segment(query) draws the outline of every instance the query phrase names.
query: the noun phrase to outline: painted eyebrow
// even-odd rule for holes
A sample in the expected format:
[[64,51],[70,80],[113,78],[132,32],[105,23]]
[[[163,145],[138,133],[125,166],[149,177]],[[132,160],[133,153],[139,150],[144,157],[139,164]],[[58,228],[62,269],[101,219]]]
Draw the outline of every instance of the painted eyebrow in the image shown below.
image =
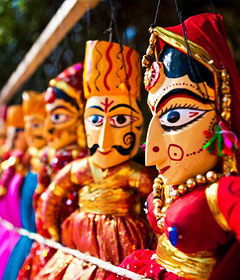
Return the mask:
[[64,106],[60,105],[58,106],[57,106],[49,111],[51,112],[51,113],[58,109],[63,109],[73,112],[71,113],[75,113],[75,112]]
[[159,111],[168,101],[174,97],[189,97],[193,99],[201,102],[204,104],[210,104],[215,103],[209,99],[203,98],[196,94],[188,90],[184,90],[178,89],[180,90],[173,90],[167,93],[159,102],[156,108],[156,113],[159,112]]
[[101,107],[96,105],[93,105],[88,107],[89,108],[94,108],[100,110],[104,112],[103,108],[101,108]]
[[110,110],[109,108],[109,112],[110,112],[120,107],[123,107],[128,108],[133,111],[137,113],[138,114],[140,113],[138,112],[134,109],[134,108],[129,105],[125,104],[120,104],[113,106]]

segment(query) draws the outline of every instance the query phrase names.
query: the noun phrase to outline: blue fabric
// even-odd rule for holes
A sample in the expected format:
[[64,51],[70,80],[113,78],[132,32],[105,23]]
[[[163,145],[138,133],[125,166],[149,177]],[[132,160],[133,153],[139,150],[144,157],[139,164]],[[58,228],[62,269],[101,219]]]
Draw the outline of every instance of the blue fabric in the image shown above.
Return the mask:
[[[28,172],[27,176],[25,178],[24,184],[22,190],[21,197],[20,208],[22,227],[32,232],[36,232],[35,220],[35,216],[32,204],[34,192],[37,186],[37,173]],[[26,237],[22,236],[14,248],[11,254],[7,265],[4,273],[3,280],[13,280],[17,279],[18,273],[24,262],[31,248],[33,241]]]

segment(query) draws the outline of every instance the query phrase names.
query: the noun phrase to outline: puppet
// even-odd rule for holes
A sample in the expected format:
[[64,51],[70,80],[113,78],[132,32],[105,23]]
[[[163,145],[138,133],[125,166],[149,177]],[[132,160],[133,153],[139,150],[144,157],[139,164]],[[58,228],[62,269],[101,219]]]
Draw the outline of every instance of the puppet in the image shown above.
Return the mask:
[[[23,118],[22,105],[13,105],[8,107],[7,112],[7,135],[6,144],[10,153],[9,159],[3,162],[2,165],[3,171],[0,178],[0,217],[7,220],[17,227],[21,227],[20,206],[20,199],[21,189],[26,171],[25,168],[24,155],[27,145],[24,133],[24,123]],[[0,256],[1,260],[0,267],[0,279],[3,279],[3,275],[12,250],[18,241],[20,237],[17,233],[8,230],[2,225],[0,225]]]
[[[152,30],[149,48],[143,62],[147,68],[145,76],[145,86],[148,92],[148,104],[153,116],[149,126],[146,145],[146,165],[155,165],[160,173],[153,183],[153,191],[148,200],[148,215],[150,223],[159,236],[157,251],[139,250],[125,259],[121,266],[130,269],[151,279],[175,280],[180,279],[212,280],[235,279],[240,279],[238,264],[240,257],[240,245],[235,241],[239,239],[239,200],[240,180],[237,172],[236,159],[238,146],[237,136],[239,136],[239,117],[240,91],[238,85],[240,81],[232,56],[226,42],[225,31],[221,15],[212,14],[201,14],[187,19],[183,25],[166,28],[157,27]],[[187,35],[187,46],[184,36],[184,28]],[[108,280],[117,278],[112,276]]]
[[[46,114],[45,108],[44,95],[33,91],[23,92],[22,99],[24,100],[22,105],[25,125],[24,130],[25,135],[28,146],[27,152],[29,169],[24,179],[24,183],[21,189],[20,207],[21,223],[21,227],[31,232],[36,232],[35,220],[35,216],[32,204],[34,192],[37,186],[37,173],[40,167],[40,156],[46,144],[44,127],[44,123]],[[32,244],[32,240],[26,237],[22,236],[17,243],[12,252],[5,270],[4,273],[3,279],[16,279],[20,268],[29,252]]]
[[[142,202],[150,191],[153,174],[142,166],[130,160],[138,150],[143,119],[137,101],[140,97],[140,82],[141,78],[139,54],[131,48],[111,42],[99,41],[88,41],[86,47],[84,77],[84,93],[87,100],[84,116],[88,147],[90,151],[90,156],[84,159],[75,161],[65,167],[55,178],[48,189],[42,210],[44,221],[53,239],[60,240],[63,244],[115,264],[119,264],[124,257],[137,248],[145,248],[149,240],[150,231],[146,220],[142,213]],[[40,272],[36,279],[105,279],[109,273],[93,265],[88,264],[58,251]],[[61,228],[58,223],[59,210],[62,200],[74,186],[78,186],[79,202],[78,209],[66,219]]]
[[[49,82],[49,86],[45,93],[46,111],[45,130],[46,128],[46,139],[48,148],[43,154],[41,158],[40,170],[38,177],[38,185],[34,195],[34,204],[36,208],[42,203],[41,195],[48,186],[48,185],[60,169],[73,160],[79,158],[86,156],[87,152],[85,146],[85,136],[83,128],[83,105],[84,105],[82,84],[83,64],[78,63],[66,69],[54,79]],[[19,273],[18,279],[34,279],[35,276],[55,251],[46,246],[34,242],[32,248]],[[60,218],[62,222],[77,206],[77,193],[73,190],[64,201]],[[36,222],[37,232],[45,237],[50,237],[47,232],[46,225],[42,223],[41,213],[36,212]],[[77,131],[79,131],[79,137],[77,137]]]

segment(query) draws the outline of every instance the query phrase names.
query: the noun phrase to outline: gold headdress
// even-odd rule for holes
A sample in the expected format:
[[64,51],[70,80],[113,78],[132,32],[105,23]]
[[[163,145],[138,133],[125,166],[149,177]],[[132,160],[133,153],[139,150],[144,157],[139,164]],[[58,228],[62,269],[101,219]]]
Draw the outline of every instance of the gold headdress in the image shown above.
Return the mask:
[[7,117],[6,119],[7,127],[12,127],[19,128],[23,129],[24,128],[24,124],[23,115],[22,105],[12,105],[7,108]]
[[46,114],[45,107],[44,94],[39,94],[38,92],[34,91],[24,91],[22,95],[23,102],[22,105],[24,118],[27,116],[32,115],[36,115],[45,116]]

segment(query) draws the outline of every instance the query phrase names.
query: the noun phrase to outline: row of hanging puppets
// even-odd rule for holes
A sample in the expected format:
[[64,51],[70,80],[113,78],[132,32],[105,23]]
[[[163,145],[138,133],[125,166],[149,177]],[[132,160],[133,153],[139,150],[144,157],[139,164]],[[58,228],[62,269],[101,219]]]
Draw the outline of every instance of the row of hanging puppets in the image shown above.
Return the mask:
[[[117,43],[101,41],[88,41],[86,45],[85,61],[71,66],[49,82],[49,86],[43,94],[28,90],[22,94],[22,105],[12,105],[2,111],[1,138],[0,217],[16,226],[54,240],[66,246],[143,275],[143,279],[171,280],[186,279],[207,280],[240,279],[239,263],[240,257],[240,180],[237,167],[240,125],[239,105],[240,101],[239,77],[231,54],[226,42],[222,17],[215,14],[202,14],[190,18],[180,25],[168,28],[151,27],[150,44],[142,63],[146,69],[144,82],[148,95],[148,106],[152,114],[152,119],[148,127],[145,156],[146,166],[156,165],[156,170],[141,165],[132,159],[138,151],[144,118],[139,106],[141,79],[141,59],[137,51]],[[6,228],[0,224],[0,279],[37,279],[110,280],[123,278],[73,256],[39,243]],[[146,199],[146,215],[143,210]]]

